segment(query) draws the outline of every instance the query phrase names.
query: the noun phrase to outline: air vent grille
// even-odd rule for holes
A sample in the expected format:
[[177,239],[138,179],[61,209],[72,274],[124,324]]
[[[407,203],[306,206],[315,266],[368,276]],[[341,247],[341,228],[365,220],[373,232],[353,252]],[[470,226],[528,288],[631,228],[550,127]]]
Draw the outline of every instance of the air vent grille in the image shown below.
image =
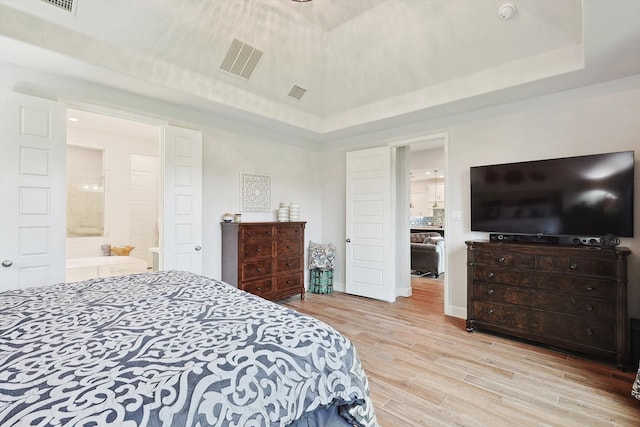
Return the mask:
[[299,100],[303,97],[307,90],[303,88],[296,85],[294,85],[290,91],[288,95],[288,96],[293,98]]
[[220,69],[248,80],[252,75],[262,56],[263,52],[234,38],[220,67]]
[[73,10],[73,6],[74,0],[40,0],[42,1],[49,4],[56,6],[68,12],[72,12]]

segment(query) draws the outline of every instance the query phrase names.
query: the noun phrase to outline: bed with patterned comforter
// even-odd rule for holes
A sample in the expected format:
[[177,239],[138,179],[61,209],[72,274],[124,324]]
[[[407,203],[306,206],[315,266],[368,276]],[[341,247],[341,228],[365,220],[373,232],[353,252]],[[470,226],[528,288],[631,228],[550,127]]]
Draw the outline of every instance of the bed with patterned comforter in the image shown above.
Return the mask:
[[239,290],[227,284],[190,273],[172,271],[134,275],[10,291],[0,293],[0,426],[116,425],[121,426],[230,426],[344,425],[372,426],[376,423],[365,374],[353,345],[347,338],[320,321]]
[[638,372],[636,378],[632,387],[632,394],[636,399],[640,400],[640,368],[639,366]]

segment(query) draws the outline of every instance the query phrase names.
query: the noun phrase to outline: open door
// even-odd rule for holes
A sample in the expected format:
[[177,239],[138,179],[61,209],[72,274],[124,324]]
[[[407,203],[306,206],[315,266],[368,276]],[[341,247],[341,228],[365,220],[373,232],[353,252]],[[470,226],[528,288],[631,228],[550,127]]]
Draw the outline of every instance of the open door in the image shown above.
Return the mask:
[[388,301],[395,301],[395,286],[394,281],[395,259],[393,255],[391,185],[391,151],[389,147],[347,152],[346,160],[346,293]]
[[161,251],[160,268],[164,270],[181,270],[188,271],[198,274],[202,272],[202,132],[170,126],[166,126],[165,131],[163,157],[163,215],[162,219],[163,229],[161,236]]
[[65,260],[66,174],[65,170],[66,158],[66,122],[64,106],[53,101],[1,90],[0,127],[0,186],[2,194],[0,205],[0,291],[65,282]]

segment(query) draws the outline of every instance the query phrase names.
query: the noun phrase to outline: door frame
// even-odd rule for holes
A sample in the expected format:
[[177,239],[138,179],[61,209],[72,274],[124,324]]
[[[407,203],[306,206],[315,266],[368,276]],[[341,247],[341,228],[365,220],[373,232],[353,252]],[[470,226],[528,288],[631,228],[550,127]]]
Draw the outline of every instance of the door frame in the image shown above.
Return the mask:
[[[391,188],[392,206],[394,207],[395,225],[394,247],[396,248],[396,296],[408,297],[412,294],[410,268],[410,237],[407,231],[410,227],[409,220],[410,215],[409,206],[409,198],[410,192],[409,177],[406,171],[410,169],[409,158],[398,153],[398,149],[404,147],[408,148],[411,144],[420,143],[432,143],[434,148],[444,146],[445,182],[448,182],[449,166],[449,131],[443,131],[388,143],[392,153]],[[450,304],[450,276],[445,270],[444,281],[444,313],[450,315],[448,308]],[[445,237],[445,266],[450,266],[450,262],[448,250],[449,244],[448,239],[449,233],[445,232],[449,227],[449,215],[445,215],[444,221]],[[445,186],[445,201],[449,198],[450,186]]]
[[[160,157],[159,173],[158,176],[159,181],[158,185],[159,193],[157,197],[159,216],[158,230],[162,230],[164,220],[163,217],[163,203],[164,185],[162,173],[163,154],[165,150],[165,141],[164,136],[165,130],[169,123],[168,121],[132,112],[114,107],[109,107],[82,101],[70,98],[60,98],[60,102],[66,111],[70,109],[81,110],[92,113],[119,118],[125,120],[133,121],[142,123],[157,127],[159,131],[158,142]],[[105,234],[109,230],[105,226]],[[65,121],[65,127],[68,125]]]

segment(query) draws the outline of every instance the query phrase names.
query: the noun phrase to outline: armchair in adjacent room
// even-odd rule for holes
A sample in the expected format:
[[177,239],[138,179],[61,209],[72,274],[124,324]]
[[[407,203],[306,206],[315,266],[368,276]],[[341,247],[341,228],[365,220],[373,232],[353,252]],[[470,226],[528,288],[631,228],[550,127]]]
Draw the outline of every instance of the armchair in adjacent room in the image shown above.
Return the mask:
[[438,232],[422,232],[418,233],[411,233],[410,237],[411,247],[411,270],[419,274],[431,274],[436,278],[445,271],[445,244],[444,239]]

